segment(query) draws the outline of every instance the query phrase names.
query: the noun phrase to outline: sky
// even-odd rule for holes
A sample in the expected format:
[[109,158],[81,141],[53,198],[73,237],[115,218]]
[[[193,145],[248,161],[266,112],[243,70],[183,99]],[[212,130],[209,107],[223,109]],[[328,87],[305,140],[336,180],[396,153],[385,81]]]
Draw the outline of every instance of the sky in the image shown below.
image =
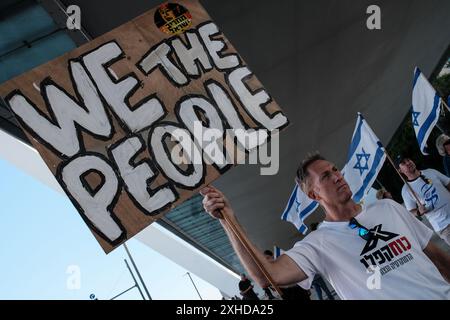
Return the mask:
[[[107,300],[135,285],[123,259],[127,259],[133,270],[123,245],[106,255],[68,198],[28,175],[4,160],[0,158],[0,212],[2,239],[0,243],[0,299],[71,299],[90,300],[92,295],[101,300]],[[160,254],[136,240],[132,239],[127,242],[128,248],[153,299],[183,299],[196,300],[200,298],[184,269]],[[192,278],[203,299],[222,299],[219,290],[195,275],[191,273]],[[142,299],[138,289],[134,288],[116,299]]]

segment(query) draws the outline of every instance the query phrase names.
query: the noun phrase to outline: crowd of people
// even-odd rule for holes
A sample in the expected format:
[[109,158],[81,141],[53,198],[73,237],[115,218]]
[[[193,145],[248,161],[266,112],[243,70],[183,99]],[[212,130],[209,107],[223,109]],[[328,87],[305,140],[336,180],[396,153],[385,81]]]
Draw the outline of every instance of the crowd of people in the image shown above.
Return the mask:
[[[300,241],[276,259],[270,250],[262,252],[250,241],[240,225],[230,203],[221,191],[211,186],[202,189],[204,208],[209,214],[220,221],[234,249],[251,278],[264,290],[266,299],[276,299],[274,291],[266,276],[231,228],[230,223],[237,229],[275,284],[280,287],[283,299],[309,300],[311,286],[315,289],[318,299],[323,299],[322,290],[330,300],[335,298],[323,279],[330,283],[339,299],[450,299],[450,255],[431,240],[434,232],[450,247],[450,137],[442,135],[436,140],[436,147],[443,158],[445,175],[434,169],[418,169],[409,155],[399,155],[396,159],[397,170],[403,175],[405,183],[402,190],[403,205],[394,201],[390,192],[383,188],[377,192],[377,202],[366,205],[352,201],[352,193],[345,179],[335,165],[318,154],[309,155],[300,165],[296,174],[296,182],[306,195],[319,203],[325,212],[325,219]],[[259,299],[249,279],[244,274],[239,286],[243,299]],[[379,278],[379,286],[370,286],[368,279],[376,273]],[[424,216],[434,230],[429,228],[417,218]]]

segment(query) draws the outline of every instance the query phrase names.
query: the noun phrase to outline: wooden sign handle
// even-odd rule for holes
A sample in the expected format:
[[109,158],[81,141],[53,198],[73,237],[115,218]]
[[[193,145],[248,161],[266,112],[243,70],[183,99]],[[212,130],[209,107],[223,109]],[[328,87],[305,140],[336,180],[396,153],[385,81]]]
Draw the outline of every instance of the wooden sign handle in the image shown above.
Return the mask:
[[274,281],[263,265],[255,254],[246,240],[242,236],[238,229],[230,219],[224,214],[223,210],[220,210],[220,212],[226,222],[235,236],[236,236],[247,251],[258,267],[270,284],[277,292],[282,298],[283,295],[280,289],[274,282]]

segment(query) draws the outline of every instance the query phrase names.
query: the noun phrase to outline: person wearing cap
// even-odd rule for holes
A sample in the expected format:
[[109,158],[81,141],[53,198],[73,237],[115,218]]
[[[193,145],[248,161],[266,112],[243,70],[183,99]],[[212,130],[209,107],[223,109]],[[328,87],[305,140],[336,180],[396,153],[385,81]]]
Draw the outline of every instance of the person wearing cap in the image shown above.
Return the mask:
[[450,177],[450,137],[444,134],[441,134],[436,140],[436,147],[439,153],[443,158],[443,165],[445,174],[449,177]]
[[405,205],[408,210],[417,216],[425,215],[428,220],[435,231],[449,246],[450,244],[450,178],[433,169],[418,170],[414,162],[408,156],[400,155],[396,159],[396,164],[399,170],[406,178],[410,187],[414,191],[421,203],[417,203],[416,199],[407,185],[403,186],[401,194]]

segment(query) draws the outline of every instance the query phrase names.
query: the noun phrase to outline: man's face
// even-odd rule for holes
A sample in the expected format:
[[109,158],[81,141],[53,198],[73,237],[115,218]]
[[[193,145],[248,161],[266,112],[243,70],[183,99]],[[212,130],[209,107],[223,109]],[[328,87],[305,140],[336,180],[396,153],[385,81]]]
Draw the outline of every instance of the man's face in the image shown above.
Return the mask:
[[405,158],[399,165],[399,168],[400,172],[407,175],[407,174],[411,174],[415,172],[416,168],[416,166],[414,162],[410,159],[409,158]]
[[325,203],[331,204],[344,203],[351,199],[352,193],[347,183],[340,172],[335,165],[325,160],[317,160],[311,164],[308,168],[310,183],[310,191],[308,194],[309,197],[317,201],[322,201]]
[[444,145],[444,149],[446,154],[449,155],[450,155],[450,141],[445,144]]

